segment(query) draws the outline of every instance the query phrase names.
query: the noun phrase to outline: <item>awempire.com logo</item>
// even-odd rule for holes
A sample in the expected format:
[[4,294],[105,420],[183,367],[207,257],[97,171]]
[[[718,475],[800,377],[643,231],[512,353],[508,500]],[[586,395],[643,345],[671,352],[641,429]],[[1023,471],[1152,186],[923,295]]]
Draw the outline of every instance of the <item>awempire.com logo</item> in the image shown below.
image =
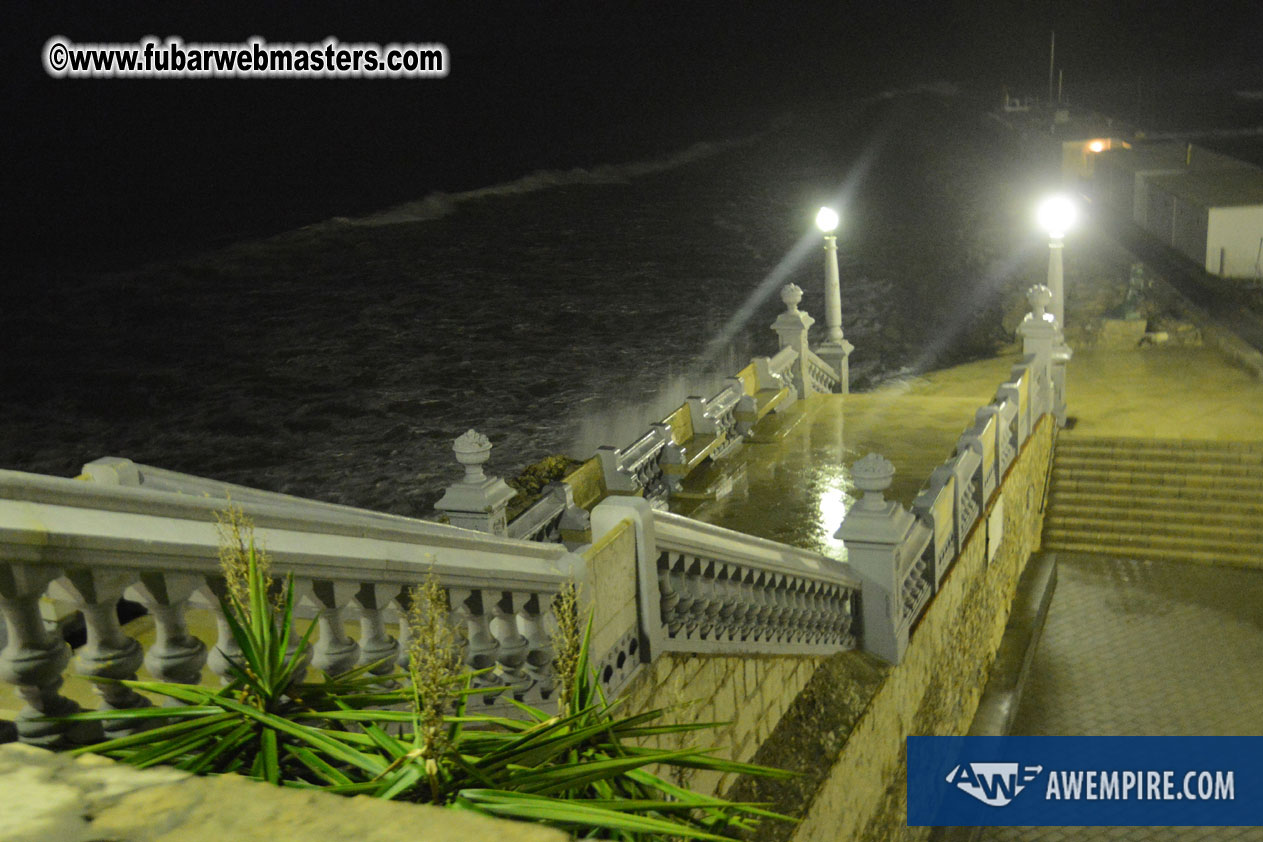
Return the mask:
[[1044,737],[960,738],[908,737],[908,824],[961,826],[1154,825],[1263,825],[1263,737]]
[[1031,766],[1014,763],[1002,763],[988,762],[956,765],[946,777],[947,783],[953,783],[960,789],[983,803],[993,806],[1005,806],[1043,771],[1041,766]]

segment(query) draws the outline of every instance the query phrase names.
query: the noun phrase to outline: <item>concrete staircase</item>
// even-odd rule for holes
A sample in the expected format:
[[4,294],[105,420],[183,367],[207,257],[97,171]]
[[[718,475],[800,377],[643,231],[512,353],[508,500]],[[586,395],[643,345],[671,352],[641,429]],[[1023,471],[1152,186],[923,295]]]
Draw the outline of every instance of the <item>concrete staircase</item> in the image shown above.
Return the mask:
[[1043,550],[1105,554],[1151,560],[1166,560],[1263,567],[1263,442],[1164,440],[1081,437],[1063,433],[1058,440],[1043,540]]

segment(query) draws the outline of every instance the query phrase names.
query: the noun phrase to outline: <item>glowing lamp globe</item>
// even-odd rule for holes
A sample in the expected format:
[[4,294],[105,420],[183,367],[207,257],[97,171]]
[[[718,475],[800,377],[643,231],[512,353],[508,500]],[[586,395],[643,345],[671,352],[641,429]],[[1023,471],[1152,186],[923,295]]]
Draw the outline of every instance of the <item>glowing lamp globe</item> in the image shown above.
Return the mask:
[[815,221],[818,228],[826,234],[831,233],[836,229],[839,223],[839,216],[837,212],[831,208],[827,207],[821,207],[816,217]]
[[1103,151],[1105,147],[1104,141],[1099,140],[1094,140],[1089,143],[1088,148],[1092,153],[1099,153]]
[[1040,226],[1047,230],[1051,238],[1058,239],[1063,237],[1068,228],[1074,224],[1077,214],[1074,204],[1064,196],[1053,196],[1043,201],[1038,208],[1037,215]]

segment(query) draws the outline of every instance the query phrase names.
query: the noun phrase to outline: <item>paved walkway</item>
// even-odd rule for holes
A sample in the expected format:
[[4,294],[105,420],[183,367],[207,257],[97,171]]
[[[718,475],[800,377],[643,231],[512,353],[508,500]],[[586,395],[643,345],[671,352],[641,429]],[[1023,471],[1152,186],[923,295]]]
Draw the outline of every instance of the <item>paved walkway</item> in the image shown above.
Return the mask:
[[[1263,570],[1188,565],[1092,556],[1061,556],[1058,585],[1012,733],[1023,735],[1258,735],[1263,728]],[[1074,828],[987,828],[981,838],[987,842],[1066,842],[1070,840],[1263,840],[1263,828]]]

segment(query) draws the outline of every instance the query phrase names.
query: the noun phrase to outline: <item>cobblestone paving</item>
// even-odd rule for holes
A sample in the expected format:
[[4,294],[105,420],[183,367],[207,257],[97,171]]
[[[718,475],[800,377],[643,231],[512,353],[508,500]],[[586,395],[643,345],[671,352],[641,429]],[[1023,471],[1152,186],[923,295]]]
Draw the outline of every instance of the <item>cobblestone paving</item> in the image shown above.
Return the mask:
[[[1263,735],[1263,571],[1063,554],[1059,560],[1058,586],[1012,733],[1020,735]],[[1130,827],[985,828],[980,838],[986,842],[1060,842],[1072,840],[1107,840],[1111,842],[1206,841],[1263,842],[1263,828]]]

